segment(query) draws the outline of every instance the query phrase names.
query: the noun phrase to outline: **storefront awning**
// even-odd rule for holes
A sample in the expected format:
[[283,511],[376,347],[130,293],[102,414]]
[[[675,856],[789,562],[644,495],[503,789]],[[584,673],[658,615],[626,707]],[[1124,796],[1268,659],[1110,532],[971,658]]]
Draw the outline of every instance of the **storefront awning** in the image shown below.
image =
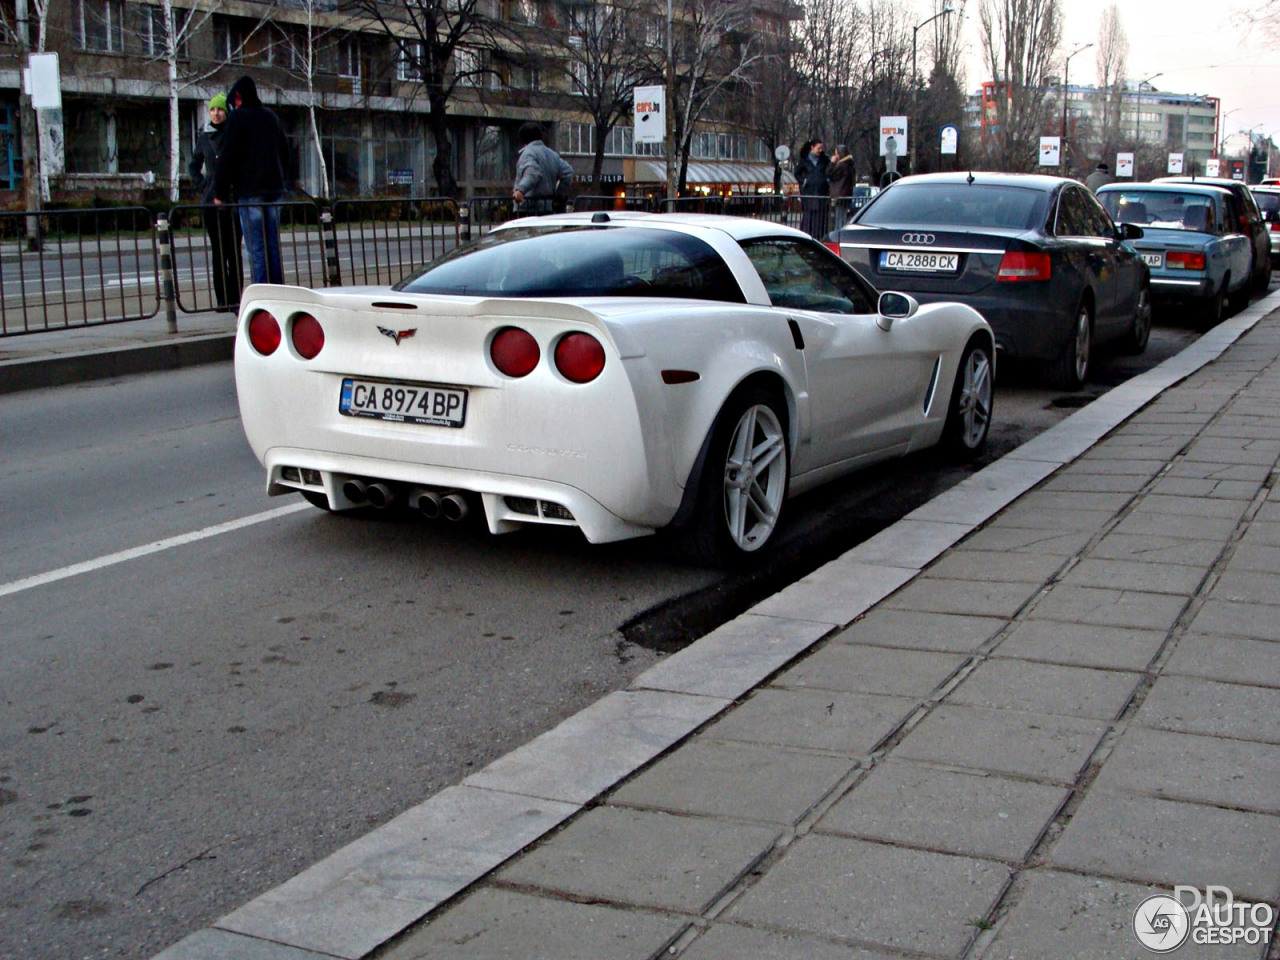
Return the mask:
[[[769,164],[691,162],[688,167],[686,181],[689,186],[708,184],[735,184],[772,185],[774,178],[774,166]],[[636,183],[666,183],[666,164],[662,161],[636,161]],[[784,169],[781,180],[784,185],[797,183],[794,176]]]

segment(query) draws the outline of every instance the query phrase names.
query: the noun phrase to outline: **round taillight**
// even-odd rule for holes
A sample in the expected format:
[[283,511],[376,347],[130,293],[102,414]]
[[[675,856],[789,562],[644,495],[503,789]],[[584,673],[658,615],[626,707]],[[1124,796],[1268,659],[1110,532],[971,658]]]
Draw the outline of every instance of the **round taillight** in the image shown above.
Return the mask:
[[522,377],[530,373],[536,366],[540,358],[540,350],[536,341],[531,334],[519,328],[509,327],[500,331],[493,339],[490,349],[491,359],[498,370],[507,376]]
[[265,356],[271,355],[280,345],[282,338],[281,329],[276,319],[269,312],[262,310],[257,310],[251,316],[248,323],[248,334],[250,342],[256,351]]
[[293,319],[291,327],[292,342],[299,355],[304,359],[309,360],[318,355],[325,343],[324,331],[319,322],[315,317],[308,314],[300,314]]
[[554,356],[556,368],[565,378],[575,383],[587,383],[599,376],[605,365],[605,354],[602,346],[594,337],[585,333],[572,333],[562,338],[557,345]]

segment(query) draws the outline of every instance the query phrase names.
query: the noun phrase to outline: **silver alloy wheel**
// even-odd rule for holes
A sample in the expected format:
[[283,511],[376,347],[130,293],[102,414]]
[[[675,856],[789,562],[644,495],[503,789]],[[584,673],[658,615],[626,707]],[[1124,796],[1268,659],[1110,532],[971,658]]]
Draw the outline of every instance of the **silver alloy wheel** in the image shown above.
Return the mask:
[[1074,370],[1077,381],[1083,382],[1087,376],[1090,358],[1091,330],[1089,309],[1082,304],[1076,321],[1075,342]]
[[743,412],[729,442],[724,469],[723,502],[727,532],[737,548],[745,552],[752,552],[762,547],[769,539],[776,526],[786,491],[788,466],[784,431],[774,411],[766,404],[754,404]]
[[989,428],[992,408],[993,380],[990,359],[984,349],[972,349],[968,354],[961,376],[961,385],[956,411],[959,417],[961,443],[971,451],[982,443]]

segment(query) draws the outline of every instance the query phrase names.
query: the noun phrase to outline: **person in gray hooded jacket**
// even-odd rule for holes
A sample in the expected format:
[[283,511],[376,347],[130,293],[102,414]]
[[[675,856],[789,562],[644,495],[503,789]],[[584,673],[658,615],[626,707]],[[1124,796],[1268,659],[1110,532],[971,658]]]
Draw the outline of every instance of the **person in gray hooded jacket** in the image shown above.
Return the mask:
[[237,312],[241,294],[243,271],[240,252],[241,232],[239,220],[234,211],[214,207],[214,183],[216,170],[222,154],[227,113],[226,94],[218,93],[208,101],[209,121],[199,135],[188,168],[193,184],[205,206],[201,214],[210,245],[210,268],[215,299],[215,309],[221,312]]
[[543,130],[537,123],[528,122],[519,127],[518,138],[521,147],[517,162],[515,183],[511,196],[526,214],[552,214],[557,195],[567,199],[568,186],[573,178],[573,167],[542,142]]

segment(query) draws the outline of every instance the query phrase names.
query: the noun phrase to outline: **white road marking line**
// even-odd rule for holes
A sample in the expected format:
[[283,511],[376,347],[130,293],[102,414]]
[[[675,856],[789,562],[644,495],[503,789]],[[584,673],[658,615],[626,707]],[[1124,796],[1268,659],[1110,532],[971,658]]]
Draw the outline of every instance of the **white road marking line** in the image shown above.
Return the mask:
[[279,518],[293,513],[314,509],[309,503],[297,503],[151,543],[0,585],[0,597],[11,595],[19,592],[111,566]]

